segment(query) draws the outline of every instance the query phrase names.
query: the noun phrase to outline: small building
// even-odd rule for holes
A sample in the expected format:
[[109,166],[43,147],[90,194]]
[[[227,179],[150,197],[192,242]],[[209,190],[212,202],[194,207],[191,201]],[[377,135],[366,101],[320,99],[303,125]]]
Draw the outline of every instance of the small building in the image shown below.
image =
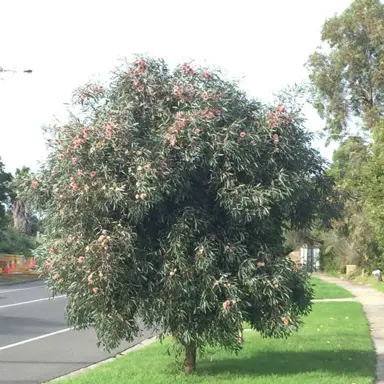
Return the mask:
[[291,251],[290,257],[295,263],[298,266],[305,269],[309,272],[314,272],[319,270],[320,266],[320,244],[316,243],[311,243],[307,244],[303,244],[292,252]]

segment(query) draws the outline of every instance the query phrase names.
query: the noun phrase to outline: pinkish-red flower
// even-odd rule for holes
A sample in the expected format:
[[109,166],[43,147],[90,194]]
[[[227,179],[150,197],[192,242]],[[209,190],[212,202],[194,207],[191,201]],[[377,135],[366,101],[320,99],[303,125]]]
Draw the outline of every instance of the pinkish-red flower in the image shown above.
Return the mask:
[[95,171],[91,171],[90,174],[91,177],[93,177],[97,174],[96,173]]
[[57,157],[59,157],[59,159],[64,159],[65,155],[63,154],[61,154]]
[[71,183],[71,186],[74,191],[77,191],[79,188],[77,184],[75,183]]
[[197,133],[195,134],[199,134],[201,131],[201,129],[200,128],[196,128],[195,132]]
[[53,276],[53,280],[57,280],[60,279],[60,274],[56,274]]
[[51,248],[49,251],[50,254],[54,254],[55,252],[55,250]]
[[32,188],[36,188],[37,187],[39,182],[37,181],[39,180],[33,180],[31,184]]
[[71,161],[72,161],[72,164],[76,164],[77,160],[76,156],[75,158],[74,156]]
[[230,300],[226,300],[223,304],[223,308],[227,311],[231,310],[230,309],[230,307],[231,303]]
[[240,131],[240,137],[244,138],[246,136],[246,132],[242,131],[241,133]]
[[84,256],[80,256],[78,259],[78,260],[79,263],[83,263],[85,261],[85,257]]

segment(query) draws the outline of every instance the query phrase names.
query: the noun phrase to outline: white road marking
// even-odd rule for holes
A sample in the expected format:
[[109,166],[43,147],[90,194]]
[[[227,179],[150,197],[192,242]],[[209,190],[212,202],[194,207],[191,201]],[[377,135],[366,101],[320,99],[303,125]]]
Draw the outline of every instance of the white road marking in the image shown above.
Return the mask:
[[4,290],[0,290],[0,294],[13,292],[24,291],[36,289],[38,288],[45,287],[45,285],[38,285],[38,286],[26,288],[16,289]]
[[73,328],[67,328],[47,334],[32,338],[28,339],[15,343],[0,347],[0,351],[6,350],[11,348],[26,344],[31,342],[39,340],[52,336],[66,332],[71,330]]
[[12,307],[22,305],[34,303],[48,300],[52,300],[66,297],[66,295],[60,295],[53,298],[47,297],[49,298],[42,298],[34,300],[22,302],[15,303],[6,305],[0,306],[0,309]]

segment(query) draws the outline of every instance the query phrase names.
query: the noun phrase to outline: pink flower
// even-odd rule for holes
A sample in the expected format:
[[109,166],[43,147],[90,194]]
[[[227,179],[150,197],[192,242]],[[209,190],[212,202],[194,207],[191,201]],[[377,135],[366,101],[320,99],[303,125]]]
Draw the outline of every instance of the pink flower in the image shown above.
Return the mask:
[[54,169],[52,170],[51,171],[52,176],[54,174],[56,174],[56,170]]
[[62,142],[59,138],[57,141],[57,142],[59,145],[63,143]]
[[64,159],[65,155],[63,154],[61,154],[57,157],[59,157],[59,159]]
[[96,173],[95,171],[91,171],[90,174],[91,177],[93,177],[97,174]]
[[142,167],[146,170],[150,170],[151,166],[151,165],[149,162],[148,164],[146,164]]
[[164,160],[161,165],[163,166],[161,167],[167,167],[167,164]]
[[282,317],[282,320],[285,325],[288,325],[289,321],[286,317]]
[[143,87],[142,86],[138,86],[137,89],[140,93],[143,89]]
[[74,191],[77,191],[79,188],[77,184],[75,183],[71,183],[71,186]]
[[50,254],[54,254],[55,252],[55,250],[51,248],[49,251]]
[[146,64],[147,63],[143,60],[141,60],[137,63],[139,67],[144,68]]
[[97,293],[98,292],[98,288],[96,287],[95,286],[92,290],[93,293]]
[[227,311],[231,310],[230,309],[230,307],[231,303],[230,300],[226,300],[223,304],[223,308]]
[[53,276],[53,280],[57,280],[60,279],[60,274],[56,274]]
[[265,263],[263,262],[257,262],[257,266],[260,267],[264,267],[265,265]]
[[246,132],[242,131],[241,133],[240,131],[240,137],[244,138],[246,136]]
[[202,77],[207,79],[211,77],[211,76],[208,72],[204,72],[202,75]]
[[86,184],[85,183],[84,188],[85,192],[88,192],[89,188],[90,187]]
[[36,188],[37,187],[39,182],[37,180],[33,180],[31,184],[32,188]]
[[84,256],[80,256],[78,259],[78,260],[79,263],[83,263],[85,261],[85,257]]
[[72,159],[72,164],[76,164],[77,160],[76,156],[75,158],[74,156]]
[[196,128],[195,132],[197,133],[195,134],[199,134],[201,131],[201,129],[200,128]]
[[82,175],[83,173],[83,171],[79,169],[78,168],[77,173],[78,175]]

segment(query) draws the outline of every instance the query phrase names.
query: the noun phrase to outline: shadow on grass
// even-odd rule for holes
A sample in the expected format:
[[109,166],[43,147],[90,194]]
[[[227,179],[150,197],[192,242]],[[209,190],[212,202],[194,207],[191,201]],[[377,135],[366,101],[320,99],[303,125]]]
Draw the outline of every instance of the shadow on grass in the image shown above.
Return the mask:
[[353,350],[333,351],[326,351],[292,352],[276,352],[270,351],[262,353],[256,353],[251,357],[242,357],[240,352],[239,356],[227,359],[221,359],[209,361],[206,358],[198,362],[198,374],[217,375],[225,372],[256,376],[261,375],[276,375],[281,374],[286,375],[317,371],[330,372],[336,374],[355,374],[360,376],[375,377],[376,356],[374,352]]

